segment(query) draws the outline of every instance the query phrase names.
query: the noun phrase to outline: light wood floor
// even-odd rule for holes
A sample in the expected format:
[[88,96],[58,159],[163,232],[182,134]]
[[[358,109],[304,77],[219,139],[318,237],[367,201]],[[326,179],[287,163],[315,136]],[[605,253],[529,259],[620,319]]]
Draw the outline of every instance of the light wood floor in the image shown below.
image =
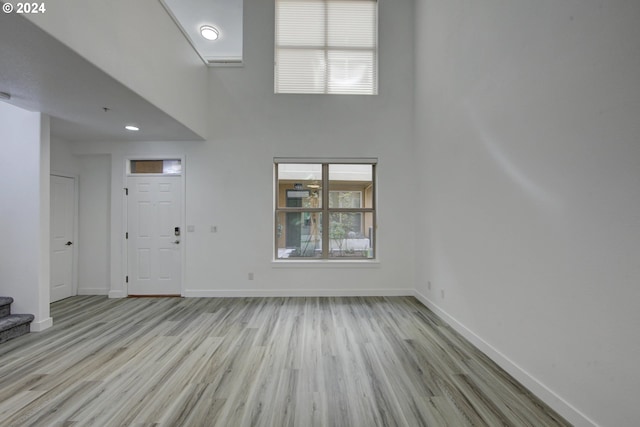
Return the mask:
[[212,426],[498,426],[564,426],[569,425],[412,297],[179,299],[173,298],[108,299],[104,297],[76,297],[52,304],[53,327],[41,333],[33,333],[0,345],[0,426]]

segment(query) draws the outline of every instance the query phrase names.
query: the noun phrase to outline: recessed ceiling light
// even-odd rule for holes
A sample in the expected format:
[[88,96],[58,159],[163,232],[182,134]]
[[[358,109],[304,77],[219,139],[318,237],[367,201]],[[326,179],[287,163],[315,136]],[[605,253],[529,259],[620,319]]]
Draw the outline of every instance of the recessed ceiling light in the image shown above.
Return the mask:
[[205,25],[205,26],[200,27],[200,32],[202,36],[203,37],[208,40],[212,41],[218,39],[219,35],[219,31],[215,28],[214,27],[209,25]]
[[126,125],[125,128],[126,130],[133,131],[139,131],[140,129],[139,127],[132,125]]

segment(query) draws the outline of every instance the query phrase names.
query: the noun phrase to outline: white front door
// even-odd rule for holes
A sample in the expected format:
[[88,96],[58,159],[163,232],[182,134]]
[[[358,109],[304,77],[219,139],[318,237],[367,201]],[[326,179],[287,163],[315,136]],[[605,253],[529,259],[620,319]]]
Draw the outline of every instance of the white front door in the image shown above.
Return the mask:
[[74,239],[75,183],[74,178],[51,175],[50,200],[51,205],[50,216],[50,230],[51,234],[50,247],[51,252],[50,265],[50,301],[54,302],[75,295],[75,290],[73,284],[73,252]]
[[128,196],[127,200],[128,220],[128,295],[182,295],[182,211],[182,176],[130,176],[128,180]]

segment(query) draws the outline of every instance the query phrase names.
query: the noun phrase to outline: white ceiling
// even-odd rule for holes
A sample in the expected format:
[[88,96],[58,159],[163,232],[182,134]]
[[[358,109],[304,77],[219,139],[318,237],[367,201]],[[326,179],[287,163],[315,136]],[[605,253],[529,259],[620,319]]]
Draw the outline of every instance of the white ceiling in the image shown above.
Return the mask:
[[[164,112],[117,81],[30,22],[16,13],[8,14],[0,13],[0,91],[11,94],[11,100],[0,100],[31,111],[38,111],[50,115],[52,135],[71,141],[107,141],[202,140],[199,136]],[[129,123],[138,123],[142,126],[140,132],[128,132],[123,127]]]
[[[160,0],[160,1],[199,54],[207,64],[213,65],[217,63],[234,62],[241,62],[243,53],[243,0]],[[199,30],[202,25],[210,25],[218,29],[220,34],[219,38],[214,41],[207,40],[202,37]]]

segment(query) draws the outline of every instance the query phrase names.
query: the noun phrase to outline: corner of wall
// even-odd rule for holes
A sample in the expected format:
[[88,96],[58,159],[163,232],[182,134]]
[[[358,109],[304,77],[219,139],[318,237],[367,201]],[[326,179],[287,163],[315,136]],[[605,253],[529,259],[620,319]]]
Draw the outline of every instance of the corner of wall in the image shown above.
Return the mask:
[[530,391],[537,397],[554,409],[568,421],[577,426],[592,427],[599,427],[596,423],[565,400],[563,399],[521,367],[483,339],[474,332],[417,290],[414,296],[425,306],[432,311],[466,339]]
[[40,230],[39,243],[38,302],[38,312],[34,313],[38,325],[36,330],[43,330],[51,326],[52,322],[50,316],[50,158],[51,154],[50,137],[50,117],[45,114],[40,114],[40,192],[39,215]]
[[53,326],[53,320],[50,316],[46,318],[41,320],[37,322],[33,321],[30,326],[30,332],[40,332],[45,330]]

